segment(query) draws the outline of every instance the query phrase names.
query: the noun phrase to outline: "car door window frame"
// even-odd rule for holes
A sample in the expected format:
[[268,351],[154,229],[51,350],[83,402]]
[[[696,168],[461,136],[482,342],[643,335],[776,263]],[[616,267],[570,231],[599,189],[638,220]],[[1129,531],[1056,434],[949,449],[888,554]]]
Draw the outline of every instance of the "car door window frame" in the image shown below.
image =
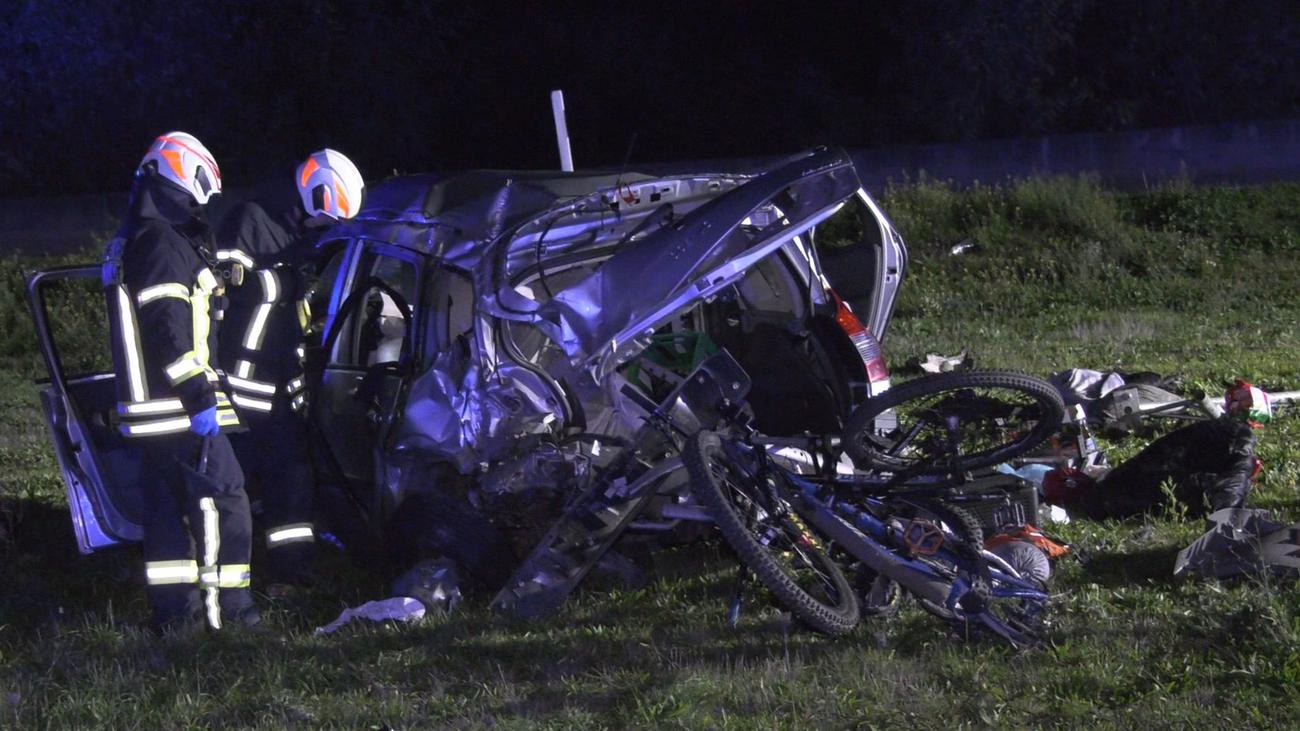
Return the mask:
[[[420,330],[419,319],[425,266],[419,253],[381,241],[366,239],[356,239],[350,244],[340,267],[341,286],[336,286],[331,293],[329,311],[324,332],[328,335],[335,326],[354,328],[356,323],[337,323],[339,312],[345,302],[356,293],[356,288],[373,276],[370,272],[362,273],[361,268],[371,269],[379,257],[387,257],[405,262],[413,267],[414,279],[412,283],[412,291],[407,303],[410,309],[406,322],[407,330],[404,337],[408,339],[406,353],[413,354],[419,352]],[[326,356],[326,367],[335,370],[367,370],[368,365],[356,362],[358,354],[354,352],[346,359],[339,356],[340,348],[344,347],[344,333],[339,333]],[[348,333],[347,347],[355,351],[355,334]],[[353,312],[345,313],[348,317],[359,315],[359,310],[355,308]]]

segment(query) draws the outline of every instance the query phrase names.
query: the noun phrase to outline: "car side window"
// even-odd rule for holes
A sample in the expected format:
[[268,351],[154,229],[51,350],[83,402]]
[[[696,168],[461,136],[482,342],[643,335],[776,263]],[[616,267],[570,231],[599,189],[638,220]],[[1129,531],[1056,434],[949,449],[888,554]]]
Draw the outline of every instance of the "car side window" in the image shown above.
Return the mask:
[[418,302],[417,269],[413,261],[367,249],[362,255],[352,281],[352,290],[343,302],[349,302],[348,311],[341,313],[346,319],[339,325],[341,330],[330,360],[337,365],[364,367],[399,361],[407,344],[415,306]]

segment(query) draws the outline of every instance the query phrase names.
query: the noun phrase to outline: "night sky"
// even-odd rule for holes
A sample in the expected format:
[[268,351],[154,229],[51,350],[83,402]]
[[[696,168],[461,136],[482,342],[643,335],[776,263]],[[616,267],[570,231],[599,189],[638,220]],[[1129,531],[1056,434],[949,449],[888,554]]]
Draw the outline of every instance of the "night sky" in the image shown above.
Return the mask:
[[132,169],[154,135],[175,128],[195,133],[215,152],[228,186],[248,185],[292,165],[313,148],[329,145],[350,154],[368,177],[439,169],[557,167],[547,92],[564,88],[578,167],[783,153],[824,142],[859,147],[1292,117],[1300,111],[1300,4],[1289,0],[1103,2],[1099,0],[770,3],[727,2],[583,3],[344,2],[339,0],[90,2],[85,0],[1,0],[0,44],[0,196],[113,191],[127,188]]

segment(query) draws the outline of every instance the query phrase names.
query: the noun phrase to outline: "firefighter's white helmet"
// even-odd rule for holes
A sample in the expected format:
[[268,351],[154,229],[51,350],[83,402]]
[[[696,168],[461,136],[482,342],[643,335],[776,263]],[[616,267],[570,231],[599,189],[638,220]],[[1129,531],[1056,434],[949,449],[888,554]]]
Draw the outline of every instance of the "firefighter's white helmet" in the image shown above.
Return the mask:
[[361,206],[364,187],[364,181],[356,166],[342,153],[326,148],[313,153],[297,168],[296,181],[304,209],[309,216],[323,215],[336,220],[350,218],[355,215]]
[[220,170],[208,149],[196,137],[184,132],[173,130],[156,138],[140,163],[141,169],[150,163],[156,164],[157,174],[189,193],[200,205],[207,203],[212,196],[221,192],[222,187]]

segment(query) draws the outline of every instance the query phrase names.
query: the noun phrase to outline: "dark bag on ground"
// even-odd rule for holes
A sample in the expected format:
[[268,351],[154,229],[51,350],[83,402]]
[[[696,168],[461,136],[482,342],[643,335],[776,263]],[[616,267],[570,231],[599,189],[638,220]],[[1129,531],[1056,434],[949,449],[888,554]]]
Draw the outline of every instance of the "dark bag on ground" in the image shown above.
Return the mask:
[[1225,508],[1243,507],[1250,490],[1256,463],[1254,456],[1256,440],[1249,425],[1231,418],[1226,417],[1191,424],[1158,439],[1137,455],[1113,469],[1092,489],[1083,494],[1071,508],[1092,519],[1121,518],[1137,515],[1156,509],[1167,501],[1166,491],[1161,486],[1167,481],[1173,484],[1173,497],[1185,507],[1187,516],[1198,517]]

